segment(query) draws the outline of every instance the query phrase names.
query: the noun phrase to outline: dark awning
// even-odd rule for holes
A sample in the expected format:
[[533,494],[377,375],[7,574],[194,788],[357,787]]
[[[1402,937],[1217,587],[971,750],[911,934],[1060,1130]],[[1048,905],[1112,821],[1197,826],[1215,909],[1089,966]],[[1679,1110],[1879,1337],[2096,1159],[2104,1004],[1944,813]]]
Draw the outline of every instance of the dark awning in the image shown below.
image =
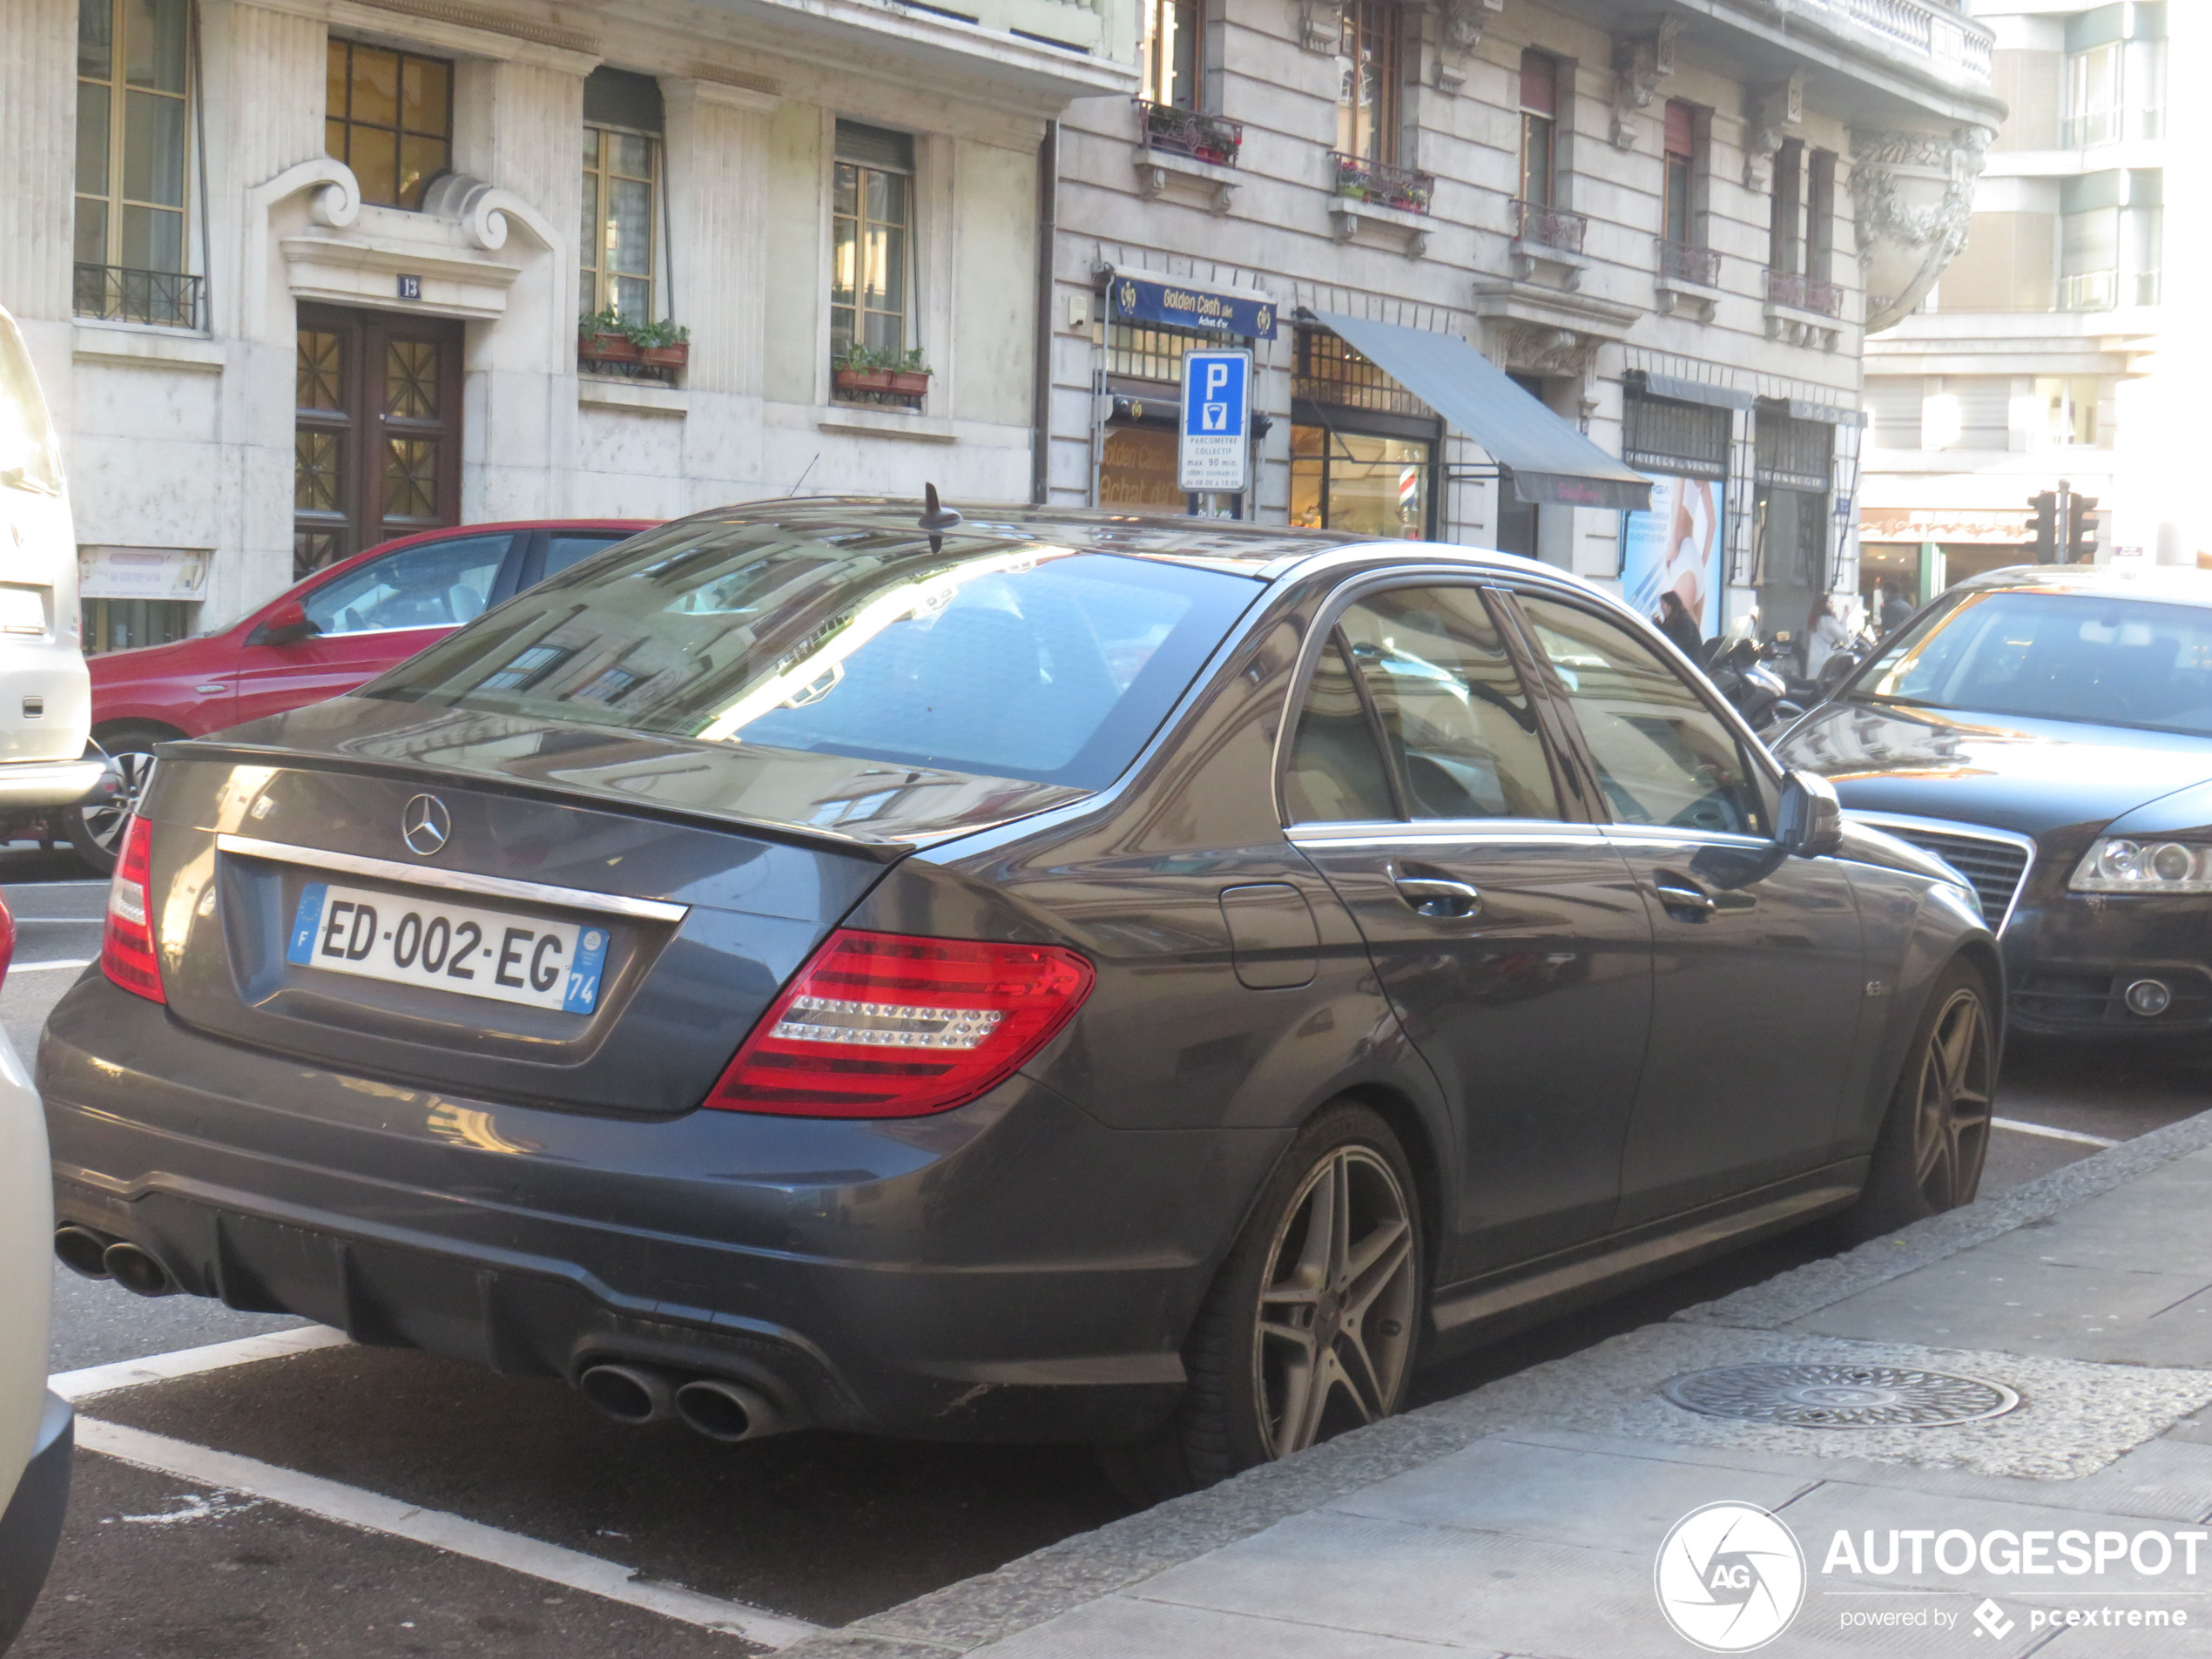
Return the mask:
[[1338,334],[1512,470],[1515,494],[1522,502],[1565,504],[1629,511],[1649,511],[1651,481],[1593,443],[1458,336],[1328,313],[1312,313],[1315,320]]

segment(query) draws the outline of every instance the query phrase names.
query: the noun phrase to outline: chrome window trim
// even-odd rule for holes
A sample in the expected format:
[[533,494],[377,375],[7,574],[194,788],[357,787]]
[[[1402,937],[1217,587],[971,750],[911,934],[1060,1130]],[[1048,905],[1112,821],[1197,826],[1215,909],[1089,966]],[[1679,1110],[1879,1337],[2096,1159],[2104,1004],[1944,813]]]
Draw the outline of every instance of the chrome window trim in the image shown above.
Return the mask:
[[1773,850],[1777,844],[1774,838],[1728,832],[1613,820],[1601,826],[1608,837],[1626,840],[1646,840],[1675,843],[1689,842],[1734,848],[1764,851]]
[[[1913,829],[1967,840],[1978,839],[2012,845],[2023,851],[2027,859],[2002,917],[1991,931],[2000,936],[2009,923],[2035,867],[2039,849],[2033,836],[1966,820],[1929,818],[1908,814],[1844,809],[1844,819],[1879,830]],[[1979,908],[1979,893],[1968,878],[1968,887],[1974,891]]]
[[680,925],[689,913],[689,905],[561,887],[275,842],[222,832],[215,838],[219,852],[416,887],[425,887],[480,896]]
[[1289,826],[1285,833],[1291,843],[1302,848],[1341,849],[1383,846],[1520,845],[1599,842],[1603,840],[1600,826],[1561,820],[1503,819],[1398,820],[1314,821]]

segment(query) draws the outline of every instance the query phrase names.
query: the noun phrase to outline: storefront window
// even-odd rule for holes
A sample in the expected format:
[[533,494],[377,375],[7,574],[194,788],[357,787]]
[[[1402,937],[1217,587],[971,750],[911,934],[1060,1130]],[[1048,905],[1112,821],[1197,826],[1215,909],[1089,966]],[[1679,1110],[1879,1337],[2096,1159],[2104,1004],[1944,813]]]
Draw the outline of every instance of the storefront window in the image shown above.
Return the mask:
[[1132,508],[1179,514],[1186,510],[1189,499],[1178,485],[1178,443],[1175,429],[1165,426],[1116,425],[1106,429],[1099,479],[1098,501],[1102,508]]
[[1817,606],[1824,602],[1828,591],[1829,494],[1834,428],[1826,423],[1793,418],[1762,408],[1756,420],[1753,547],[1763,630],[1801,635],[1810,625]]
[[419,209],[426,185],[451,168],[452,64],[443,61],[333,37],[328,44],[326,119],[327,154],[347,164],[357,177],[363,201],[408,209]]
[[1335,529],[1387,539],[1425,539],[1429,534],[1431,481],[1438,447],[1433,441],[1373,435],[1300,424],[1293,426],[1290,522],[1295,526]]

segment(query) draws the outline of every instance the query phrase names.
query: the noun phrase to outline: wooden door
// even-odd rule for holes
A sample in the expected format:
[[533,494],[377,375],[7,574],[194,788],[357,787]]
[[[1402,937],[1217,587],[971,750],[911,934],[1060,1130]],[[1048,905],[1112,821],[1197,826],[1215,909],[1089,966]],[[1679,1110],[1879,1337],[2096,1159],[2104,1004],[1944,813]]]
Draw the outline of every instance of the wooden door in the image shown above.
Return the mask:
[[294,579],[394,536],[459,522],[462,326],[458,320],[303,305],[299,308],[296,381]]

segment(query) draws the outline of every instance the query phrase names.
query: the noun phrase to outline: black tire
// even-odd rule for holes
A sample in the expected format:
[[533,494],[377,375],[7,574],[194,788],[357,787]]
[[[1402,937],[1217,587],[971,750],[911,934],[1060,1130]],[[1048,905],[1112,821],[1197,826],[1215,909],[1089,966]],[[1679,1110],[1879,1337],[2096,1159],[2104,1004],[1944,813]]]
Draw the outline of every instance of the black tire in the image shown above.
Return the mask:
[[1993,996],[1986,974],[1970,961],[1953,961],[1936,981],[1916,1029],[1874,1150],[1866,1188],[1858,1205],[1843,1217],[1845,1238],[1858,1243],[1971,1202],[1978,1191],[1990,1135],[1999,1064]]
[[[1184,1347],[1188,1388],[1174,1415],[1150,1440],[1101,1450],[1108,1473],[1125,1494],[1146,1503],[1199,1488],[1401,1409],[1417,1358],[1426,1302],[1425,1244],[1418,1186],[1399,1141],[1382,1116],[1360,1103],[1340,1100],[1324,1108],[1299,1132],[1268,1179],[1240,1236],[1219,1271]],[[1317,1238],[1317,1217],[1324,1206],[1344,1224]]]
[[91,807],[71,807],[60,814],[66,837],[82,862],[100,877],[111,874],[118,857],[124,829],[153,768],[153,745],[172,737],[168,732],[142,728],[125,728],[100,738],[101,746],[125,775],[125,789],[114,801]]

